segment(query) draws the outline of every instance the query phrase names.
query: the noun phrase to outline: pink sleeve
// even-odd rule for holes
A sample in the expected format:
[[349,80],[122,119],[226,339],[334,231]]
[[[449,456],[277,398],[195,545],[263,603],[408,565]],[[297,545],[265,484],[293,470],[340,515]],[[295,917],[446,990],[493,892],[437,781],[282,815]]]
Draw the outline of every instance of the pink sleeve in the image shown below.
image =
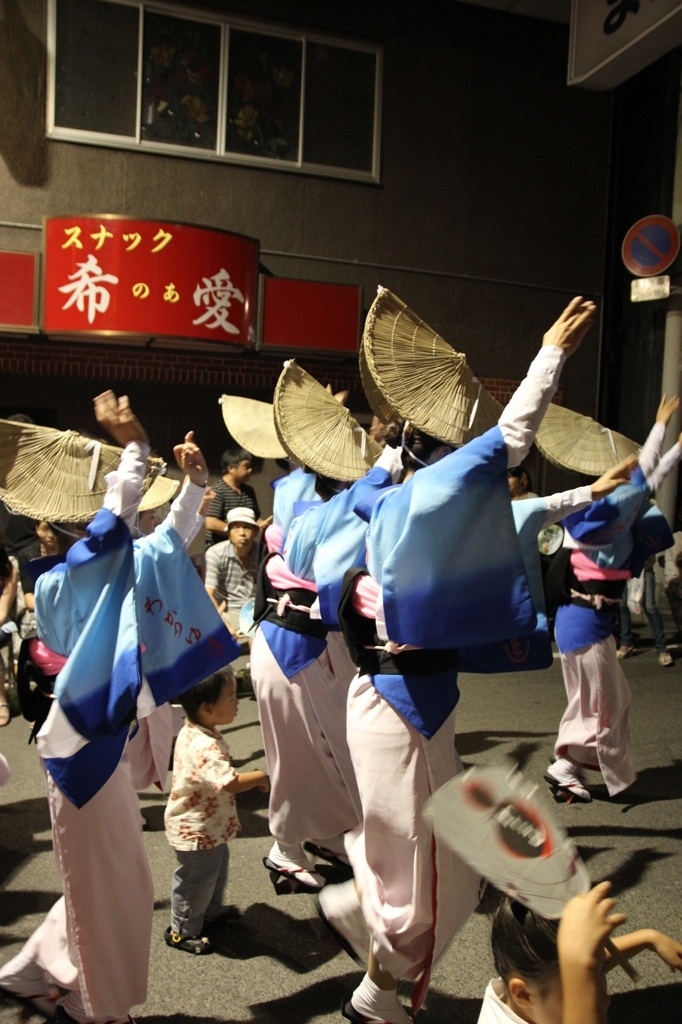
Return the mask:
[[363,575],[357,577],[353,590],[352,599],[352,605],[354,610],[364,617],[375,620],[376,616],[377,601],[380,599],[381,589],[378,583],[369,575]]
[[281,553],[284,543],[285,538],[283,529],[281,525],[273,522],[264,530],[264,539],[269,553]]
[[317,592],[317,588],[315,583],[310,581],[301,579],[295,576],[287,567],[282,557],[271,557],[267,562],[265,568],[266,575],[276,590],[303,589]]

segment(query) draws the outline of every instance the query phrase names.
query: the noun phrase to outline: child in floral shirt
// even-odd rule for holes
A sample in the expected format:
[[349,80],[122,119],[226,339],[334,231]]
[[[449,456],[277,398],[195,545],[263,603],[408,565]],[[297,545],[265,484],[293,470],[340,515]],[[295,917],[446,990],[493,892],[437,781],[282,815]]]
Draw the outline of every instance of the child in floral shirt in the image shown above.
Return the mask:
[[229,853],[228,842],[240,828],[235,805],[235,794],[257,788],[268,793],[270,779],[262,770],[238,774],[231,765],[229,748],[216,727],[232,723],[237,713],[236,682],[231,669],[227,668],[212,675],[179,697],[188,719],[177,737],[174,755],[172,787],[165,813],[166,836],[176,853],[178,864],[173,877],[171,899],[171,924],[165,934],[165,941],[170,947],[196,954],[212,953],[210,940],[201,934],[205,922],[215,922],[226,914],[222,902],[227,880]]

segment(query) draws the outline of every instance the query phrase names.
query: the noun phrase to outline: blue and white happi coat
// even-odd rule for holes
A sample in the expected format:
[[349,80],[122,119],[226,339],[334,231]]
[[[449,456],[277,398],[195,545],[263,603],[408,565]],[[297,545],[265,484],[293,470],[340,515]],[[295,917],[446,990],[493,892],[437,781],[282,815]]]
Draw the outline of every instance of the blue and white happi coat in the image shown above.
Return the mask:
[[167,520],[151,535],[133,543],[125,522],[105,507],[99,511],[88,528],[87,537],[73,545],[64,561],[39,577],[35,590],[37,634],[49,648],[69,659],[55,681],[54,696],[58,706],[52,710],[38,737],[39,752],[60,790],[80,808],[102,788],[118,764],[137,713],[138,698],[144,698],[148,710],[173,699],[240,655],[240,648],[222,622],[186,552],[179,536]]

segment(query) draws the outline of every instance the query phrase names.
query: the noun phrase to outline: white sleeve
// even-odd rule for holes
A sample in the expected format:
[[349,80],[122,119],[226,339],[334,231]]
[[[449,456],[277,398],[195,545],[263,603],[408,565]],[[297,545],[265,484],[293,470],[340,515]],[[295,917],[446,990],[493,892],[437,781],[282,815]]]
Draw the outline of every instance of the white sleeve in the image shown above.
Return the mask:
[[551,345],[542,347],[532,362],[525,378],[519,386],[501,415],[498,423],[507,447],[509,467],[519,466],[528,453],[547,409],[557,389],[560,374],[566,357],[564,351],[557,346]]
[[186,549],[192,543],[203,523],[203,518],[198,516],[198,510],[205,492],[205,488],[193,484],[187,476],[178,495],[172,504],[167,520],[180,537]]
[[645,474],[646,478],[647,486],[651,494],[654,494],[665,478],[679,461],[682,454],[682,448],[678,441],[665,454],[649,474]]
[[102,505],[123,520],[131,531],[134,527],[138,508],[142,494],[142,488],[146,471],[146,463],[150,450],[149,444],[133,441],[124,448],[117,469],[106,475],[107,491]]
[[666,430],[666,425],[659,423],[654,423],[649,435],[639,454],[638,459],[639,464],[644,476],[648,478],[652,474],[660,459]]
[[393,484],[397,484],[403,471],[402,458],[402,446],[396,448],[386,445],[381,455],[374,465],[374,468],[381,468],[387,471],[391,476]]
[[547,505],[547,513],[543,525],[543,529],[559,521],[569,514],[580,510],[592,503],[593,499],[590,486],[589,485],[554,494],[544,499]]

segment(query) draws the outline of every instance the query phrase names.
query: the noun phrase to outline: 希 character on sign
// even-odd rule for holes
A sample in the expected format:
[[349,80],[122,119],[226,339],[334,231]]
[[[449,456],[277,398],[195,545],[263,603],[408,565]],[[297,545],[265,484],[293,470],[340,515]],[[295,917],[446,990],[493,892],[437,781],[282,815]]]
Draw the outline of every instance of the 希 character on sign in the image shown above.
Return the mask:
[[89,324],[93,323],[97,312],[104,313],[108,309],[110,301],[110,294],[102,283],[118,284],[119,280],[116,276],[103,273],[94,254],[89,254],[86,261],[77,265],[80,269],[68,277],[72,283],[59,287],[59,291],[67,294],[71,291],[71,296],[61,309],[66,310],[75,304],[79,312],[84,312],[86,297],[88,302],[87,318]]

